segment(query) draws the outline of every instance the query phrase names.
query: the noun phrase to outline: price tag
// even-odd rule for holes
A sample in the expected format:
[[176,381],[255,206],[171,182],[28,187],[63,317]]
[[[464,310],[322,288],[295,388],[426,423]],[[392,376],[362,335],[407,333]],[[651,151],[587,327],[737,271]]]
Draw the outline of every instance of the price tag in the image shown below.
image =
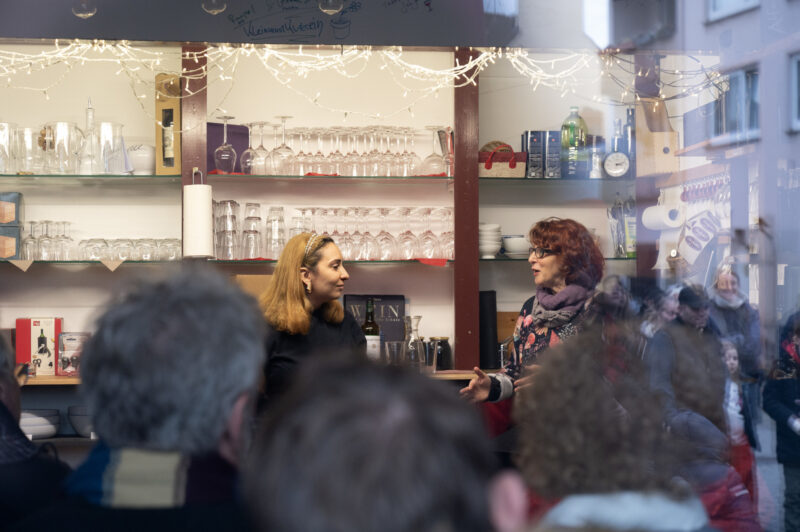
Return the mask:
[[678,245],[678,250],[681,256],[690,264],[694,264],[697,258],[710,242],[713,241],[722,225],[720,219],[708,209],[695,215],[685,222],[681,240]]

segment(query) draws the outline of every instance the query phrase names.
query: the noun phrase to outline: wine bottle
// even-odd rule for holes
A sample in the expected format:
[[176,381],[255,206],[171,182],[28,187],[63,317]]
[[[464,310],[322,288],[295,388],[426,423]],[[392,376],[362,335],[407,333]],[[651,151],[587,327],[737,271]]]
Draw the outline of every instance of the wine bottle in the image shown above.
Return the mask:
[[626,123],[623,132],[625,139],[626,151],[630,161],[631,172],[635,175],[636,148],[635,127],[635,107],[629,107],[626,111]]
[[570,109],[570,114],[565,120],[562,125],[561,132],[561,156],[562,178],[583,178],[587,176],[589,165],[588,157],[586,146],[587,127],[583,119],[578,113],[578,107],[573,105]]
[[374,315],[374,300],[370,296],[366,301],[366,317],[361,327],[366,339],[367,345],[367,355],[369,359],[376,361],[380,359],[381,344],[380,337],[380,326],[375,322]]

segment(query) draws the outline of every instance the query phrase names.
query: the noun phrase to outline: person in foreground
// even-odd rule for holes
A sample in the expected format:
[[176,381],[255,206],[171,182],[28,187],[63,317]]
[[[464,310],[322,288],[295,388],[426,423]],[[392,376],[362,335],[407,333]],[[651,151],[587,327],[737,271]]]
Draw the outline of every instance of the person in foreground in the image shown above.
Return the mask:
[[95,530],[135,531],[178,530],[247,530],[250,526],[236,497],[238,463],[246,443],[259,372],[264,359],[263,339],[264,327],[256,302],[227,279],[211,271],[192,266],[162,280],[144,283],[112,304],[98,320],[96,331],[84,346],[81,362],[81,388],[99,442],[65,483],[68,499],[20,523],[16,530],[80,531]]
[[516,460],[532,492],[550,502],[538,521],[543,527],[559,527],[597,530],[678,531],[711,530],[704,507],[687,483],[673,478],[670,465],[675,458],[666,432],[662,431],[658,403],[632,379],[618,379],[613,385],[605,376],[601,361],[607,359],[608,344],[602,340],[602,329],[593,325],[574,339],[545,353],[540,360],[541,368],[534,378],[534,384],[519,390],[514,417],[520,428],[519,453]]
[[485,407],[490,433],[500,436],[510,428],[511,401],[504,401],[511,398],[516,389],[529,383],[533,373],[537,368],[537,358],[546,349],[576,335],[593,316],[591,303],[595,287],[603,275],[604,259],[592,235],[582,224],[570,219],[549,218],[538,222],[531,228],[528,236],[532,246],[529,259],[537,292],[523,304],[514,329],[514,352],[504,372],[489,376],[478,368],[473,368],[477,376],[459,393],[472,402],[499,402]]
[[458,532],[517,531],[524,525],[526,514],[524,487],[517,473],[497,472],[488,437],[484,436],[478,413],[454,394],[447,384],[398,368],[365,362],[321,359],[307,363],[282,401],[261,420],[244,473],[245,498],[259,530],[289,532]]
[[68,466],[49,453],[50,448],[45,446],[38,447],[26,437],[20,428],[20,388],[15,369],[11,361],[11,353],[2,337],[0,337],[0,530],[4,530],[15,521],[31,512],[40,504],[45,505],[57,499],[60,494],[60,483],[71,472]]
[[345,283],[349,278],[339,249],[330,237],[311,233],[302,233],[289,240],[276,266],[270,285],[261,297],[261,304],[268,327],[266,346],[267,362],[264,371],[266,387],[265,402],[270,405],[287,389],[300,363],[316,355],[366,357],[366,340],[360,326],[338,300],[342,296]]

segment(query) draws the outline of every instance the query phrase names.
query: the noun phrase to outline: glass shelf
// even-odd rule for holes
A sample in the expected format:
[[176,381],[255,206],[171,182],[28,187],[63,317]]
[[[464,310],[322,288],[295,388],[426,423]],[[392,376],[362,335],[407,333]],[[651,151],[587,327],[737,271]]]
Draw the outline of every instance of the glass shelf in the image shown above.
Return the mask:
[[[514,258],[498,256],[498,257],[491,259],[483,259],[485,258],[478,259],[482,262],[526,262],[529,260],[526,258]],[[635,262],[637,258],[623,258],[607,257],[603,259],[606,261],[617,261],[622,262],[627,261],[631,261]]]
[[145,184],[158,183],[181,183],[181,175],[177,174],[173,175],[132,175],[128,174],[100,175],[54,174],[27,174],[23,175],[15,174],[0,174],[0,180],[4,185],[57,184],[75,184],[88,185],[102,183],[117,182]]
[[544,186],[555,186],[559,185],[578,186],[613,184],[627,184],[632,185],[636,183],[636,178],[613,178],[591,179],[573,179],[551,178],[547,179],[543,178],[485,178],[479,178],[480,184],[493,183],[504,183],[502,184],[515,183],[535,186],[539,185]]
[[214,174],[208,174],[208,183],[219,183],[226,182],[240,184],[254,181],[271,181],[294,182],[303,181],[317,183],[402,183],[406,182],[421,183],[446,183],[454,181],[452,177],[440,176],[340,176],[318,175],[311,176],[269,175]]
[[[439,261],[444,259],[414,259],[410,260],[371,261],[363,261],[347,260],[343,263],[350,265],[380,265],[403,264],[411,264],[418,263],[422,264],[424,260]],[[278,261],[274,259],[242,260],[225,260],[211,259],[210,263],[226,265],[247,265],[270,264],[274,264]],[[452,260],[447,260],[446,263],[449,264],[455,262]]]

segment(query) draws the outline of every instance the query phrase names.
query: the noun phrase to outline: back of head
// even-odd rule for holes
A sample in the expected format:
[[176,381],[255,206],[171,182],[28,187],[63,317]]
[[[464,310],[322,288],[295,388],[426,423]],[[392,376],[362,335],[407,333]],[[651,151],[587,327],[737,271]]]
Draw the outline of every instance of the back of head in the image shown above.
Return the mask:
[[235,401],[243,394],[254,393],[264,358],[264,323],[255,301],[226,278],[206,268],[184,266],[182,270],[161,280],[142,283],[123,295],[107,309],[98,321],[96,333],[84,345],[81,368],[82,388],[97,435],[111,446],[200,453],[215,449]]
[[619,491],[671,490],[670,456],[661,427],[661,418],[657,403],[641,389],[635,378],[617,378],[613,383],[604,375],[610,347],[603,342],[601,329],[591,328],[550,350],[542,359],[542,366],[531,386],[523,388],[516,401],[514,416],[520,426],[520,448],[518,463],[526,480],[538,495],[555,498],[581,493],[609,493]]
[[371,532],[481,531],[490,530],[487,489],[495,465],[489,443],[476,412],[445,384],[395,368],[356,363],[330,362],[304,370],[283,402],[259,428],[245,476],[245,494],[260,530],[347,532]]

